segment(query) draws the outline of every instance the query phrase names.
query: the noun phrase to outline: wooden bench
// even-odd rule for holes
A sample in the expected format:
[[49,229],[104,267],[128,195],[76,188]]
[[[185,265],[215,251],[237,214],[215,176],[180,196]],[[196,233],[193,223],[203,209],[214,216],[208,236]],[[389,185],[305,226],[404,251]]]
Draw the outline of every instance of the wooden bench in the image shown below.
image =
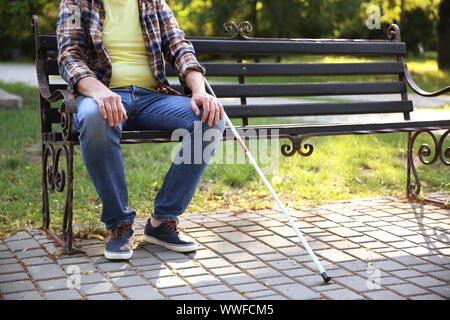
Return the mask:
[[[444,150],[444,139],[449,135],[450,119],[431,121],[410,121],[410,114],[413,110],[413,103],[408,99],[407,84],[415,92],[427,98],[450,92],[450,87],[431,93],[423,91],[414,83],[402,58],[406,53],[405,43],[401,42],[399,28],[392,24],[388,30],[388,40],[271,39],[263,38],[250,38],[246,34],[252,31],[249,22],[239,23],[228,22],[223,25],[226,32],[232,32],[231,37],[193,37],[188,39],[193,43],[198,56],[225,56],[229,60],[231,56],[236,62],[203,62],[209,76],[221,76],[237,79],[237,83],[213,84],[212,88],[219,98],[238,98],[238,104],[224,106],[229,117],[243,119],[239,130],[252,129],[253,136],[243,134],[247,138],[286,138],[291,142],[282,146],[281,151],[286,157],[298,153],[303,156],[309,156],[313,151],[313,146],[303,141],[314,136],[323,136],[404,132],[408,133],[407,158],[407,179],[406,192],[409,198],[418,198],[421,186],[413,160],[413,147],[418,135],[425,132],[432,136],[435,144],[433,160],[425,160],[431,153],[431,148],[425,145],[420,146],[418,154],[422,163],[431,164],[439,160],[449,166],[450,147]],[[58,241],[68,253],[72,251],[72,215],[74,172],[73,164],[74,146],[78,144],[77,136],[72,132],[72,114],[77,112],[74,95],[66,89],[66,85],[48,83],[50,75],[59,75],[56,57],[57,43],[55,34],[39,33],[38,20],[34,15],[32,24],[36,41],[36,62],[40,99],[42,135],[43,228]],[[308,124],[293,122],[289,124],[249,125],[248,118],[270,118],[315,116],[325,118],[329,115],[388,114],[399,113],[401,120],[393,122],[321,123]],[[361,82],[347,81],[343,82],[252,84],[245,84],[246,77],[293,76],[350,76],[355,75],[378,75],[384,80]],[[370,96],[368,95],[396,94],[394,98],[384,101],[326,102],[298,102],[270,104],[247,103],[247,98],[347,95]],[[382,56],[391,59],[386,61],[346,63],[281,63],[281,56],[319,55]],[[65,192],[65,206],[61,240],[50,228],[49,191]],[[152,130],[148,131],[124,131],[120,143],[171,142],[171,131]],[[278,57],[277,62],[252,63],[242,61],[246,59],[271,57]],[[171,66],[166,66],[168,76],[178,75]],[[222,139],[233,139],[227,128]],[[187,89],[178,84],[171,84],[178,91]],[[271,129],[277,129],[278,136],[270,136]],[[434,130],[446,130],[439,138]]]

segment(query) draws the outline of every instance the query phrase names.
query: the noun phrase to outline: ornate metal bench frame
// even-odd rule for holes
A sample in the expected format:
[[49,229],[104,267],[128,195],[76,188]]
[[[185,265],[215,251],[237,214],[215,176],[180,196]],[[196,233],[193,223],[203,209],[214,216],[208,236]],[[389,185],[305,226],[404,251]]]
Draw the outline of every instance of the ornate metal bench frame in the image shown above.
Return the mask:
[[[52,68],[47,65],[47,49],[55,45],[48,42],[55,41],[43,34],[39,33],[38,18],[33,16],[32,26],[36,39],[36,63],[38,83],[40,94],[42,133],[42,203],[43,229],[55,239],[68,253],[72,253],[72,240],[73,190],[74,169],[73,165],[74,153],[74,145],[78,144],[77,138],[72,132],[72,114],[77,112],[74,94],[62,87],[53,86],[54,90],[50,89],[48,70]],[[369,129],[359,126],[352,128],[347,126],[341,130],[334,130],[310,133],[292,130],[283,132],[278,137],[266,136],[246,136],[247,139],[272,138],[287,138],[291,143],[281,145],[281,152],[284,156],[289,157],[297,153],[301,156],[308,157],[313,153],[314,148],[311,143],[305,143],[306,139],[318,136],[349,135],[401,132],[408,132],[407,161],[407,176],[406,193],[409,199],[420,200],[421,184],[414,161],[414,146],[418,136],[425,133],[430,136],[435,144],[431,147],[425,143],[418,147],[418,158],[424,165],[430,165],[440,161],[446,166],[450,165],[450,147],[444,149],[444,140],[448,137],[450,130],[450,121],[444,122],[444,126],[441,121],[429,127],[420,126],[414,127],[415,122],[411,122],[411,127],[392,128],[381,125]],[[62,230],[62,239],[50,229],[50,216],[49,193],[54,191],[61,193],[66,192]],[[121,143],[166,142],[171,142],[170,134],[166,131],[150,131],[146,132],[128,132],[123,135]],[[230,21],[224,24],[224,31],[233,34],[228,38],[213,38],[244,41],[264,38],[251,38],[246,35],[252,31],[252,25],[246,21],[236,24]],[[404,75],[399,75],[400,81],[406,81],[413,91],[424,97],[433,97],[450,92],[450,87],[431,93],[422,90],[416,85],[403,61],[402,56],[398,55],[396,59],[405,66]],[[400,41],[400,29],[395,25],[391,25],[388,30],[388,39],[392,41]],[[52,132],[51,123],[60,122],[61,131]],[[51,108],[50,104],[59,100],[64,100],[59,109]],[[243,123],[241,129],[250,128],[247,117],[242,117]],[[65,168],[60,168],[61,156],[65,159]],[[445,130],[443,134],[439,137],[432,131]],[[239,84],[244,84],[244,76],[238,76]],[[241,105],[246,105],[246,98],[241,96]],[[238,55],[235,63],[242,63],[242,58]],[[402,100],[407,101],[407,95],[402,93]],[[405,120],[409,120],[409,115],[405,115]],[[431,160],[424,159],[433,155]]]

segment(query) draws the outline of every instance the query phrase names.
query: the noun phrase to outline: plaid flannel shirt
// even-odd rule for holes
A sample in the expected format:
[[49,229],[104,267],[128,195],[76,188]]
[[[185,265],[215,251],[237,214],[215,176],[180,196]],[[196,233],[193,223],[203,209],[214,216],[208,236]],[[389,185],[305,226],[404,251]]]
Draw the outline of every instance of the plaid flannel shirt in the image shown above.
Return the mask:
[[[85,77],[91,76],[96,78],[104,84],[109,87],[112,71],[111,60],[102,41],[102,28],[105,17],[105,12],[102,0],[61,0],[57,23],[58,61],[60,74],[69,85],[70,89],[76,92],[76,85],[79,80]],[[158,92],[166,94],[182,94],[170,87],[165,72],[165,61],[171,63],[178,72],[181,84],[185,87],[185,77],[188,72],[193,69],[205,74],[205,68],[196,60],[194,46],[186,39],[184,34],[165,0],[137,0],[139,8],[141,27],[150,67],[159,83]]]

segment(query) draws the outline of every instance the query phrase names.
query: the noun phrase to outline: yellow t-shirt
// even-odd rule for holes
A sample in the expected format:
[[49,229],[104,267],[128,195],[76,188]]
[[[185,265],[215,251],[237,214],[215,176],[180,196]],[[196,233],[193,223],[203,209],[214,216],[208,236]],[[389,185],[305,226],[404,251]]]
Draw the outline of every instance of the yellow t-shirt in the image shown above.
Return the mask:
[[142,34],[139,17],[138,0],[103,0],[106,17],[103,26],[103,42],[110,56],[112,65],[112,76],[110,84],[110,88],[120,87],[134,85],[153,90],[157,90],[158,82],[152,72],[148,61],[146,49]]

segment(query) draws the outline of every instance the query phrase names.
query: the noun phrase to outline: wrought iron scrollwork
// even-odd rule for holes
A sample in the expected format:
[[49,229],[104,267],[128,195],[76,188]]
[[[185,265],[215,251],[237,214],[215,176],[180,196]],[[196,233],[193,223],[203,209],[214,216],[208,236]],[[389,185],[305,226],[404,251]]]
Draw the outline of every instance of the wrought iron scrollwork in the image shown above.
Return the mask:
[[438,145],[438,153],[442,163],[446,165],[450,165],[450,160],[446,160],[446,159],[450,159],[450,147],[447,147],[444,152],[444,140],[446,139],[450,132],[450,130],[447,130],[440,138]]
[[59,112],[61,115],[60,126],[61,124],[61,132],[64,140],[67,141],[70,139],[72,132],[73,119],[72,114],[66,112],[65,102],[60,106]]
[[428,130],[424,130],[416,132],[412,135],[410,143],[411,149],[410,151],[413,152],[413,148],[416,140],[418,136],[422,133],[427,133],[432,139],[434,143],[434,155],[431,160],[427,160],[424,158],[432,155],[432,149],[429,145],[424,143],[419,147],[418,152],[418,156],[420,160],[423,164],[430,165],[435,163],[439,158],[444,165],[450,165],[450,162],[445,158],[450,158],[450,147],[447,147],[444,152],[444,141],[449,134],[450,130],[448,130],[438,139],[434,133]]
[[[435,134],[429,130],[422,130],[409,134],[408,149],[408,164],[407,187],[407,195],[417,199],[421,190],[421,185],[415,164],[413,155],[414,149],[414,145],[418,136],[423,133],[425,133],[430,136],[433,142],[433,147],[425,143],[419,146],[417,153],[418,158],[420,162],[426,165],[431,165],[437,162],[438,158],[445,165],[450,165],[450,147],[447,147],[444,151],[444,140],[448,137],[450,130],[448,130],[438,139]],[[432,157],[429,161],[425,158],[432,156]],[[414,182],[412,181],[411,172],[414,177]]]
[[397,24],[392,24],[388,27],[387,32],[387,38],[390,40],[397,41],[401,41],[401,38],[400,29]]
[[[43,165],[42,169],[43,193],[43,226],[49,233],[53,233],[49,229],[50,221],[49,191],[55,191],[61,193],[65,191],[66,193],[66,197],[63,220],[63,239],[61,242],[58,237],[53,234],[53,237],[70,253],[71,252],[72,234],[72,213],[73,191],[73,145],[58,144],[56,150],[53,144],[44,144],[42,157]],[[61,156],[64,157],[66,167],[65,170],[60,168]]]
[[284,135],[279,138],[285,138],[290,140],[292,144],[283,144],[281,147],[281,152],[284,156],[289,157],[293,156],[299,148],[298,140],[298,136],[288,135]]
[[[66,175],[64,170],[59,168],[60,157],[62,152],[64,152],[64,156],[66,160],[66,167],[68,167],[69,153],[68,148],[64,145],[60,145],[56,151],[53,145],[45,145],[44,153],[43,157],[43,167],[46,172],[46,184],[51,191],[55,190],[60,193],[64,191],[66,183]],[[51,164],[48,163],[49,157],[51,157]]]
[[232,21],[228,21],[224,23],[223,28],[226,33],[234,32],[232,36],[231,35],[231,39],[237,39],[241,40],[250,39],[244,34],[249,34],[253,29],[251,23],[247,21],[240,22],[238,25],[234,22]]
[[[281,151],[284,156],[289,157],[293,156],[297,151],[301,156],[302,156],[306,157],[311,155],[313,153],[314,149],[313,145],[305,143],[306,144],[302,145],[304,140],[309,137],[311,136],[309,135],[305,135],[300,137],[296,135],[281,135],[280,138],[285,138],[290,140],[292,145],[288,144],[283,144],[281,147]],[[302,148],[306,149],[306,152],[303,151]]]

